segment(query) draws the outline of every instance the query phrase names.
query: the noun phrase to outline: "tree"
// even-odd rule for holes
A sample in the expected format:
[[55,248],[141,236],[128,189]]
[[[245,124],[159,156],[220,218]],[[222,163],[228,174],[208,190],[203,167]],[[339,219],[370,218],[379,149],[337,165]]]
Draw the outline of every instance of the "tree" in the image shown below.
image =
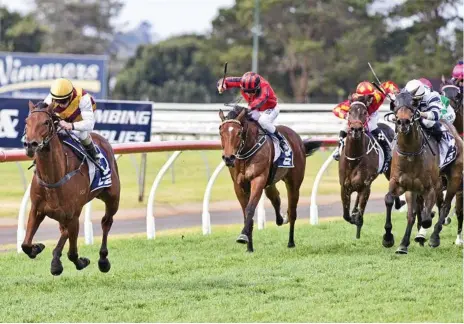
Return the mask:
[[42,47],[42,52],[86,54],[105,54],[115,32],[114,27],[111,20],[118,15],[123,6],[122,0],[89,0],[85,1],[63,0],[35,0],[35,16],[48,32],[44,40]]
[[216,94],[215,80],[210,67],[200,62],[197,56],[201,51],[207,52],[204,36],[190,35],[184,35],[167,40],[154,45],[140,46],[135,57],[129,60],[123,72],[122,71],[118,77],[113,96],[119,99],[148,99],[160,102],[210,102],[215,101]]
[[32,15],[21,16],[21,14],[14,12],[10,12],[5,8],[1,7],[0,10],[0,49],[4,51],[33,52],[38,52],[40,49],[41,43],[45,33],[45,30],[39,26]]

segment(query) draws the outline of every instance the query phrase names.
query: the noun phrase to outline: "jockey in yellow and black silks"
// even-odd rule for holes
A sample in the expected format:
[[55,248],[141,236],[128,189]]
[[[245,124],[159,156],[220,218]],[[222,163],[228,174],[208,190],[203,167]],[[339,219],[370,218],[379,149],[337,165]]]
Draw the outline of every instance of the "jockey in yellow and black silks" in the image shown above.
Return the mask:
[[49,106],[53,101],[55,104],[54,112],[62,119],[58,125],[64,129],[71,131],[77,136],[87,151],[97,164],[99,163],[100,157],[91,138],[90,133],[94,128],[95,123],[94,112],[96,105],[95,101],[91,95],[81,88],[74,87],[70,80],[64,78],[60,78],[55,80],[52,84],[49,95],[45,98],[44,102]]

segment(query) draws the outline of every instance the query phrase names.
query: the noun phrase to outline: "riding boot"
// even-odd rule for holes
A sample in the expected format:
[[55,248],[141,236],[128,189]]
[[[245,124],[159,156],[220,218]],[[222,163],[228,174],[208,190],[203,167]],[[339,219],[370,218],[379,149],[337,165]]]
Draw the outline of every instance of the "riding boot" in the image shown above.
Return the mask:
[[379,144],[382,148],[385,154],[385,160],[384,165],[389,165],[392,158],[392,154],[390,145],[388,142],[388,140],[385,135],[381,130],[379,127],[371,132]]
[[441,123],[438,121],[429,129],[432,136],[436,139],[436,140],[438,144],[441,140],[443,135],[443,131],[441,129]]
[[274,133],[274,134],[279,141],[280,148],[281,148],[283,152],[287,152],[289,149],[289,148],[283,136],[276,130]]
[[339,143],[337,148],[333,155],[334,160],[339,161],[341,152],[342,145],[343,147],[344,139],[346,138],[347,134],[344,130],[341,130],[339,134]]
[[84,143],[84,146],[87,152],[92,158],[96,163],[96,164],[100,165],[101,154],[98,153],[94,144],[93,141],[90,141],[90,144],[86,145]]

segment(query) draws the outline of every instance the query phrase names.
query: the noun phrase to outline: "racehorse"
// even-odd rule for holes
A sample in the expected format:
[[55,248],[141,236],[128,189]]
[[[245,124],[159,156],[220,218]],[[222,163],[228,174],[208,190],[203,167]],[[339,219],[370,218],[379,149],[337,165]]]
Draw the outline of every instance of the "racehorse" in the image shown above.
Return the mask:
[[[272,139],[261,128],[256,122],[248,118],[248,108],[236,106],[225,118],[223,111],[219,110],[219,116],[222,122],[219,129],[223,151],[222,158],[229,169],[236,195],[241,205],[244,218],[244,226],[236,241],[243,244],[247,244],[247,252],[254,252],[252,237],[254,213],[263,191],[270,200],[275,210],[276,216],[276,223],[279,227],[285,222],[290,222],[288,248],[295,247],[294,236],[294,228],[297,215],[297,206],[299,198],[299,190],[304,177],[306,161],[305,157],[310,155],[321,146],[321,142],[302,141],[298,134],[288,127],[282,126],[277,126],[278,131],[286,138],[293,152],[294,158],[294,168],[275,168],[273,161],[275,151]],[[284,220],[280,212],[281,201],[280,194],[275,185],[280,180],[285,181],[288,197],[288,207],[287,216]]]
[[[443,203],[441,192],[442,183],[440,176],[438,146],[435,139],[427,138],[422,129],[419,122],[420,118],[419,112],[413,105],[413,94],[403,91],[397,95],[394,112],[396,123],[397,140],[393,153],[389,191],[385,197],[385,201],[387,209],[383,246],[388,247],[394,246],[394,238],[391,232],[391,211],[393,204],[393,198],[401,195],[406,192],[406,199],[408,204],[407,223],[405,234],[396,252],[402,254],[407,254],[412,229],[417,213],[419,225],[428,229],[432,223],[431,211],[435,203],[440,207],[440,218],[436,225],[430,241],[430,246],[435,247],[440,244],[439,234],[441,230],[444,219],[449,211],[451,201],[459,187],[460,182],[462,187],[462,178],[455,177],[459,162],[449,166],[451,175],[449,194]],[[448,127],[452,133],[454,127]]]
[[[358,96],[356,100],[351,102],[348,117],[348,125],[349,129],[345,145],[341,153],[339,165],[339,180],[341,188],[341,195],[343,210],[343,218],[348,222],[357,226],[356,238],[359,239],[362,226],[363,226],[363,216],[370,193],[371,184],[377,177],[384,167],[382,164],[379,168],[379,162],[382,148],[370,134],[366,133],[366,128],[368,120],[368,107],[373,100],[373,96]],[[391,143],[394,137],[394,131],[385,124],[379,123],[378,127]],[[355,205],[350,216],[351,193],[357,192]],[[395,209],[401,208],[404,204],[399,197],[395,197]],[[387,180],[390,180],[390,163],[385,173]]]
[[461,93],[459,88],[448,81],[442,82],[441,90],[441,94],[445,96],[450,100],[450,104],[455,111],[456,117],[453,124],[460,136],[463,137],[464,133],[463,126],[463,94]]
[[54,103],[45,108],[41,103],[36,106],[29,101],[29,114],[26,119],[25,144],[26,154],[30,157],[35,157],[36,169],[32,180],[30,194],[31,204],[26,233],[21,249],[33,260],[45,247],[42,243],[32,244],[33,237],[46,215],[59,223],[61,235],[57,245],[53,252],[53,258],[51,262],[51,274],[56,275],[61,275],[63,268],[60,258],[65,244],[69,237],[68,259],[75,264],[77,270],[81,270],[89,265],[90,259],[78,256],[77,242],[79,227],[79,216],[84,205],[91,200],[95,198],[101,199],[106,205],[105,214],[101,221],[103,234],[98,265],[101,272],[108,272],[111,266],[108,259],[107,238],[113,222],[113,216],[118,211],[120,196],[120,184],[117,164],[111,147],[108,141],[99,135],[92,133],[92,137],[96,145],[105,152],[111,171],[111,186],[90,192],[89,166],[85,163],[86,157],[80,157],[67,145],[63,144],[57,125],[60,119],[53,113]]

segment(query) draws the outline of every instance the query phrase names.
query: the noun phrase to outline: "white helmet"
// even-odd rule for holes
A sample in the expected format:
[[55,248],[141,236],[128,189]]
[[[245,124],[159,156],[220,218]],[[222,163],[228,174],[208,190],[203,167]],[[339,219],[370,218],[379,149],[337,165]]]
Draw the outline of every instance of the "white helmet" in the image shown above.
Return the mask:
[[422,99],[426,94],[427,90],[426,88],[421,81],[414,79],[413,79],[406,84],[405,88],[408,92],[412,94],[413,98],[414,99],[419,100],[417,99]]

